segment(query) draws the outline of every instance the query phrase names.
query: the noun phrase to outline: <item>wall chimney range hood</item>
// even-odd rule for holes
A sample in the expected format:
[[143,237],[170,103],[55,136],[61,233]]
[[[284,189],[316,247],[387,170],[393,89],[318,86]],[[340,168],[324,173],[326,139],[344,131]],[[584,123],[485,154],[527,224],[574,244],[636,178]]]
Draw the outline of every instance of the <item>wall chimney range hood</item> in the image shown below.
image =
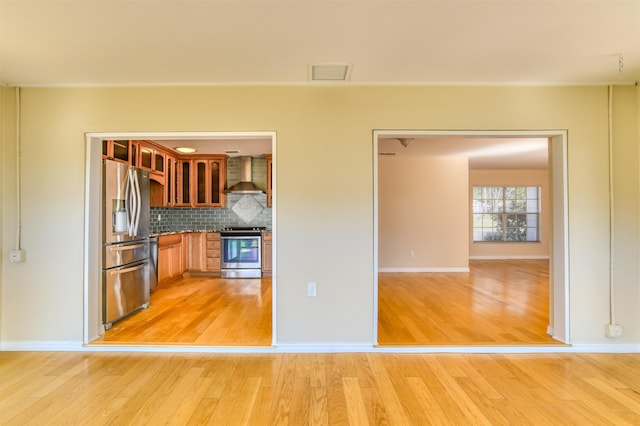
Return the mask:
[[264,193],[266,192],[255,185],[252,181],[252,173],[251,169],[252,163],[252,156],[240,156],[240,182],[228,188],[225,192],[228,193],[249,194]]

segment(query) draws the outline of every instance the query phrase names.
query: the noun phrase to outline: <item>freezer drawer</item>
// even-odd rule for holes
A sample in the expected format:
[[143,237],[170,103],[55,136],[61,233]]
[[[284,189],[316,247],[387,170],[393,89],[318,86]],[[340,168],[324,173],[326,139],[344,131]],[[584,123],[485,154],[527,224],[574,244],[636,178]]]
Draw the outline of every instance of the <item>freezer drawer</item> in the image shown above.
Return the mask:
[[111,327],[111,323],[123,317],[140,308],[146,308],[149,302],[150,286],[157,280],[154,266],[150,258],[142,261],[103,271],[103,323],[107,329]]
[[149,258],[152,254],[152,249],[151,244],[158,244],[153,240],[144,240],[131,242],[107,245],[103,246],[103,268],[106,269],[121,266]]

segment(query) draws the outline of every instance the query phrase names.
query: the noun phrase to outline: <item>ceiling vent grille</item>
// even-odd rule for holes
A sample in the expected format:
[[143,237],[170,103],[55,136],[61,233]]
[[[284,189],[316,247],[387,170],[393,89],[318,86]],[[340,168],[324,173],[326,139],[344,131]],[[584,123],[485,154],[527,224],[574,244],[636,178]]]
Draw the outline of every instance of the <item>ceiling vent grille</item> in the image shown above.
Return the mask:
[[340,64],[333,63],[329,64],[311,64],[309,68],[309,77],[311,81],[345,81],[349,79],[351,71],[351,64]]

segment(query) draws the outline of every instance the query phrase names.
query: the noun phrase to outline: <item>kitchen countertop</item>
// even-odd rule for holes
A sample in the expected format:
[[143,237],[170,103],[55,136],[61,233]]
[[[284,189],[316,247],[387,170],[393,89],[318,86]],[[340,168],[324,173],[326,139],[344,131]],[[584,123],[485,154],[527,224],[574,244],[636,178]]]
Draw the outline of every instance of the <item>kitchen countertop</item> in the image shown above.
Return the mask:
[[[206,232],[208,233],[221,232],[221,230],[185,230],[171,231],[167,231],[156,233],[151,234],[152,237],[156,237],[165,235],[169,235],[185,233],[195,233]],[[263,232],[272,232],[272,230],[271,229],[267,229],[262,231]]]
[[155,237],[159,236],[186,233],[193,233],[208,232],[206,233],[221,232],[218,230],[180,230],[178,231],[167,231],[151,234],[151,236],[155,236]]

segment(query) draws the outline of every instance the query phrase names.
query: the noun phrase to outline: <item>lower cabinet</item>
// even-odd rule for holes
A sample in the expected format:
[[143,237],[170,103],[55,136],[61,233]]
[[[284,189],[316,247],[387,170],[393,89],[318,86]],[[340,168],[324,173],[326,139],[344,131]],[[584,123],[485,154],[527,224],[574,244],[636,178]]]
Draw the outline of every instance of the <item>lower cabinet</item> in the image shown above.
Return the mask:
[[[221,271],[221,241],[219,232],[192,232],[182,234],[161,236],[159,241],[158,262],[158,268],[159,284],[181,275],[186,271],[190,273],[219,276]],[[262,272],[268,274],[272,273],[272,232],[263,232],[262,237]],[[177,249],[177,237],[181,238],[181,248]],[[178,266],[178,258],[181,263]],[[179,251],[182,255],[178,256]],[[177,269],[181,272],[176,273]]]
[[272,232],[262,232],[262,272],[268,274],[272,273]]
[[220,255],[221,251],[220,246],[220,233],[216,232],[207,232],[205,239],[205,268],[207,272],[211,272],[220,273],[221,267]]
[[195,273],[208,273],[212,275],[218,275],[220,272],[220,233],[216,232],[196,232],[185,234],[187,251],[187,271]]
[[183,246],[183,234],[172,234],[170,235],[161,235],[158,240],[158,285],[162,284],[182,276],[185,269]]
[[199,272],[203,270],[203,253],[202,249],[203,233],[199,232],[193,232],[184,234],[186,239],[187,255],[187,270],[191,272]]

